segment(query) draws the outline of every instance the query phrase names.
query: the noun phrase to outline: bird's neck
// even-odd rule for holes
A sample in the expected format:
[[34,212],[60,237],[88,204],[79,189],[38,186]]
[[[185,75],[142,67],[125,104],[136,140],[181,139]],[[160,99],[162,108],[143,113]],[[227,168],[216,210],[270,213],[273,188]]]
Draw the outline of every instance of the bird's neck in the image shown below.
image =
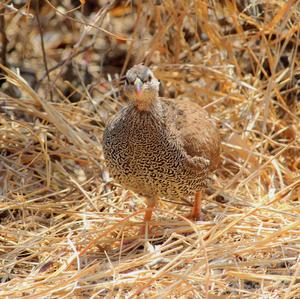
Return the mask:
[[135,102],[135,107],[140,111],[146,111],[150,112],[151,110],[155,108],[155,107],[158,103],[158,99],[141,99],[143,100],[136,99]]
[[146,107],[145,106],[141,107],[137,106],[136,102],[131,103],[128,108],[130,109],[128,110],[129,114],[131,114],[136,126],[142,125],[140,127],[146,129],[145,124],[146,123],[150,124],[150,123],[154,124],[153,123],[157,124],[164,121],[165,117],[164,112],[164,108],[160,99],[158,97],[156,100],[152,102],[152,104]]

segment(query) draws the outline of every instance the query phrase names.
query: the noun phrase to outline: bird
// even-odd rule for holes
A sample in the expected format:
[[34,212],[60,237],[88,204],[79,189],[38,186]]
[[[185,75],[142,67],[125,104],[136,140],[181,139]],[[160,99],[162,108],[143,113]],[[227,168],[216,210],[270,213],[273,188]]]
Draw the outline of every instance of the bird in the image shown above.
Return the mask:
[[126,72],[124,87],[124,95],[129,99],[128,104],[119,111],[108,121],[103,134],[103,151],[106,165],[111,176],[126,189],[130,190],[146,198],[147,207],[144,217],[145,224],[151,220],[152,214],[157,202],[161,198],[166,198],[170,200],[178,200],[185,199],[190,196],[194,196],[193,206],[189,218],[195,221],[202,219],[201,209],[202,193],[210,181],[209,177],[218,167],[220,160],[220,137],[218,129],[215,123],[209,116],[205,109],[190,99],[181,100],[159,97],[159,81],[154,75],[150,68],[143,64],[137,64]]

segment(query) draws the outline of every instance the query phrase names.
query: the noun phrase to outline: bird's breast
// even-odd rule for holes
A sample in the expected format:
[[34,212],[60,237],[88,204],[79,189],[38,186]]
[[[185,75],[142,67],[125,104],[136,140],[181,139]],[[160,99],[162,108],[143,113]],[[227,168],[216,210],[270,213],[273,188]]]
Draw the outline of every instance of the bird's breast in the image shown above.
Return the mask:
[[168,129],[163,123],[152,114],[148,112],[141,112],[135,113],[131,110],[123,111],[123,114],[116,117],[106,128],[103,141],[105,158],[108,160],[110,165],[115,165],[117,168],[126,170],[127,173],[131,171],[137,175],[143,175],[143,173],[147,173],[153,176],[159,172],[170,171],[175,167],[180,164],[181,154]]

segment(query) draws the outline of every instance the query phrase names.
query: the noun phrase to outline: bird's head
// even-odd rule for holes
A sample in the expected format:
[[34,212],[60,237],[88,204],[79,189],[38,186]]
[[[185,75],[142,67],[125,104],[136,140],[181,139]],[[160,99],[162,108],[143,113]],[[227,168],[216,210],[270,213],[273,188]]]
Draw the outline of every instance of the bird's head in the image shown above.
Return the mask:
[[124,88],[124,92],[127,97],[132,101],[134,101],[138,109],[143,110],[148,110],[154,100],[158,97],[159,87],[159,81],[155,77],[151,70],[147,66],[140,64],[134,66],[129,70],[127,71],[126,76]]

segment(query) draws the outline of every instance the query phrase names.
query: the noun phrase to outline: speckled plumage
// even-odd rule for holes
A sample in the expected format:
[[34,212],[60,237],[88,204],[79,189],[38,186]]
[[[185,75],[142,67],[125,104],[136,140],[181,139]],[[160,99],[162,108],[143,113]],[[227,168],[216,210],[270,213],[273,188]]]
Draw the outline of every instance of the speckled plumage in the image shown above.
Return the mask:
[[[201,190],[206,186],[208,175],[218,167],[220,152],[219,132],[205,110],[195,103],[187,100],[183,101],[159,98],[157,81],[150,70],[141,64],[132,68],[127,75],[127,86],[124,92],[133,99],[129,104],[118,112],[106,126],[103,139],[103,146],[106,162],[111,175],[124,187],[151,199],[165,197],[173,200],[183,198]],[[136,95],[132,84],[139,85],[141,81],[145,83],[142,92],[145,97]],[[145,95],[148,90],[156,90],[150,97]],[[148,70],[153,77],[146,80]]]

